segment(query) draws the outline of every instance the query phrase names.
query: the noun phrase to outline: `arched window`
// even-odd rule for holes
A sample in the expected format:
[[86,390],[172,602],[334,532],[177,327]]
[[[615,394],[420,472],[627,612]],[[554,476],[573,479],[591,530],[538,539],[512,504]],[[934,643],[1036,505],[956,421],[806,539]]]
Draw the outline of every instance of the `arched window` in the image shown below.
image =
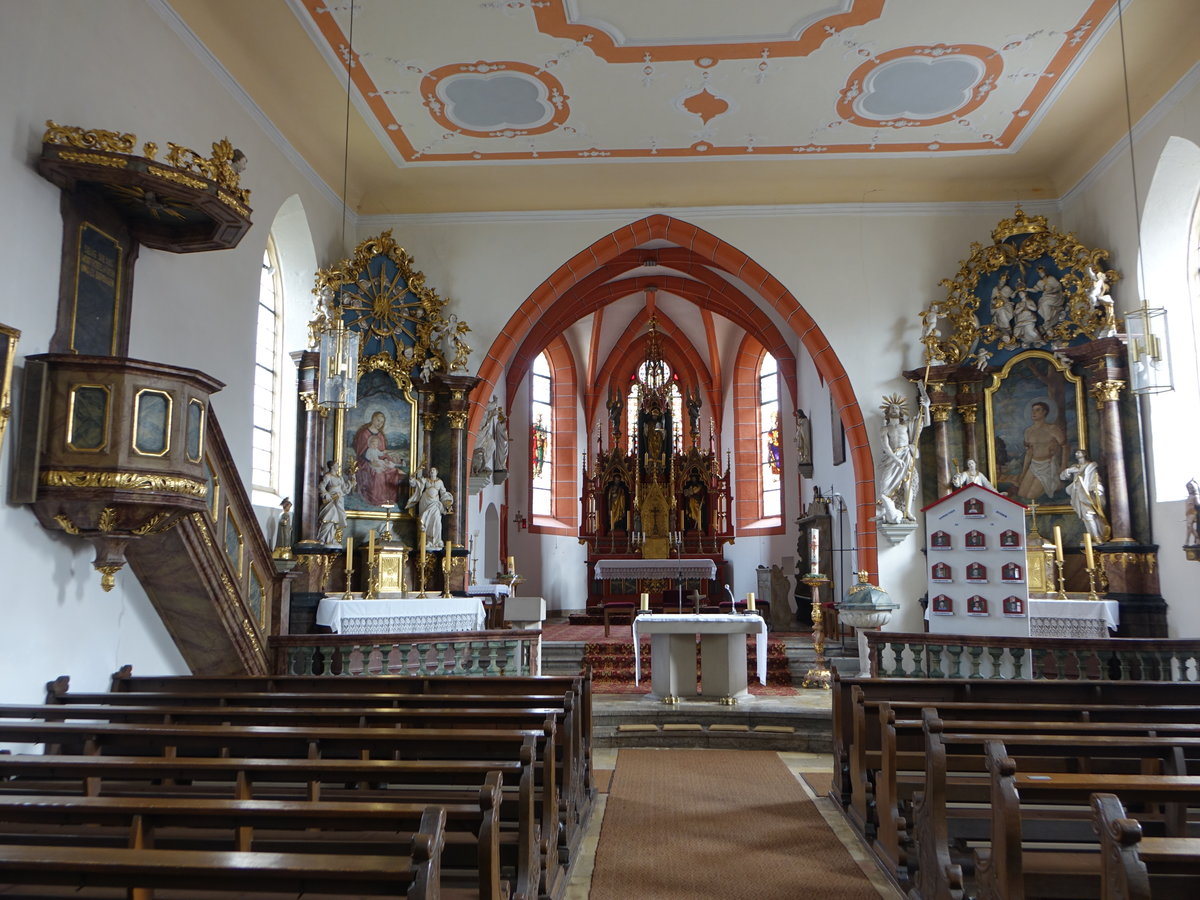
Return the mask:
[[543,352],[533,360],[530,390],[531,455],[531,512],[535,515],[551,516],[554,512],[553,494],[554,478],[554,429],[553,384],[550,362]]
[[269,237],[263,256],[258,303],[253,408],[252,489],[278,495],[280,487],[279,442],[279,397],[281,386],[282,332],[283,299],[279,264],[274,239]]
[[761,518],[780,517],[782,512],[781,489],[782,453],[778,366],[774,356],[768,352],[763,354],[758,371],[758,427],[760,442],[761,476]]
[[[668,402],[672,423],[670,439],[670,447],[683,446],[684,422],[682,393],[679,388],[677,378],[672,372],[668,363],[660,361],[662,375],[667,379]],[[643,386],[652,382],[648,380],[648,362],[643,362],[639,367],[626,398],[626,420],[631,434],[636,434],[636,425],[642,397]]]

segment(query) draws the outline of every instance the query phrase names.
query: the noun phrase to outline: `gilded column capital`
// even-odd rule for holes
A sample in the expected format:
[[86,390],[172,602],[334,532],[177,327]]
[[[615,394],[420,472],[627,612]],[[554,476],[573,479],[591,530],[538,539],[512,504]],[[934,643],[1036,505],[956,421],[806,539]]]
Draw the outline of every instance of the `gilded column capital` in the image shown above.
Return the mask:
[[977,423],[978,406],[973,404],[958,407],[958,411],[963,420],[966,424],[973,425]]
[[1111,379],[1098,382],[1091,386],[1090,391],[1096,401],[1098,408],[1102,408],[1104,403],[1117,401],[1126,383],[1122,380]]
[[948,421],[951,412],[953,408],[951,404],[946,403],[933,404],[930,408],[931,416],[933,421],[941,423]]
[[424,431],[432,431],[436,423],[438,415],[439,414],[427,412],[420,415],[424,426]]
[[454,411],[447,414],[451,428],[460,430],[466,427],[468,416],[467,411]]

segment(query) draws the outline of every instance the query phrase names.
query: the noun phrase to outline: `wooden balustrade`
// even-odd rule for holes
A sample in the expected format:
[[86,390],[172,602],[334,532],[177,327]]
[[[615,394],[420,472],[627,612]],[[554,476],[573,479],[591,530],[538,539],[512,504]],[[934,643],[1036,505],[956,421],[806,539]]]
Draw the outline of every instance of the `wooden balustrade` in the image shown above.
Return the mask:
[[1200,682],[1200,640],[1124,639],[1089,641],[1056,638],[998,637],[871,631],[866,634],[872,676],[884,678],[952,678]]
[[496,630],[492,631],[427,634],[399,634],[343,635],[339,634],[274,636],[269,641],[273,673],[277,675],[325,675],[482,676],[509,677],[537,675],[541,630]]

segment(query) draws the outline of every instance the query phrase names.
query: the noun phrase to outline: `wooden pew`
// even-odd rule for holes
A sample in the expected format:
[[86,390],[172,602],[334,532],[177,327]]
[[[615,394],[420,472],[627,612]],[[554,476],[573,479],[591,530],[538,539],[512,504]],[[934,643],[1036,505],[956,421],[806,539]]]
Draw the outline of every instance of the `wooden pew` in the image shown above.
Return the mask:
[[[31,790],[48,801],[56,796],[68,801],[93,798],[157,799],[198,801],[208,799],[352,804],[438,803],[458,818],[457,806],[471,803],[491,805],[493,786],[503,789],[497,809],[499,825],[497,833],[499,857],[511,871],[514,893],[530,898],[547,893],[563,878],[560,871],[543,871],[535,802],[532,745],[526,747],[522,762],[424,761],[147,757],[0,754],[0,804],[9,793],[26,797]],[[505,781],[516,788],[502,788]]]
[[76,889],[75,895],[84,896],[78,889],[99,886],[130,888],[129,896],[142,900],[151,900],[154,888],[185,889],[196,895],[222,893],[305,894],[403,896],[413,900],[438,900],[442,897],[440,869],[444,838],[445,812],[433,806],[423,814],[419,832],[413,836],[409,853],[384,856],[234,851],[173,850],[144,847],[93,848],[47,844],[0,844],[0,884],[59,885]]
[[945,900],[961,896],[963,888],[962,858],[956,859],[952,849],[962,837],[956,827],[964,818],[977,825],[981,816],[980,806],[990,799],[989,781],[986,774],[987,744],[1002,741],[1010,755],[1019,760],[1030,760],[1029,769],[1040,772],[1058,772],[1072,766],[1088,770],[1103,767],[1120,774],[1137,773],[1148,759],[1156,760],[1162,771],[1172,775],[1183,750],[1200,751],[1200,738],[1033,734],[1017,736],[993,733],[949,733],[941,731],[941,721],[926,719],[925,785],[914,797],[913,812],[915,820],[912,831],[917,853],[916,870],[910,894],[914,898]]
[[[940,723],[939,727],[957,732],[982,732],[1020,736],[1040,734],[1053,735],[1106,735],[1114,737],[1142,737],[1165,736],[1200,739],[1200,720],[1188,724],[1177,722],[1104,722],[1007,720],[999,718],[967,719],[942,718],[942,707],[924,709],[922,720],[896,720],[889,703],[879,705],[879,731],[881,746],[877,752],[860,752],[856,746],[852,761],[852,810],[861,809],[868,822],[876,826],[872,835],[877,853],[889,869],[898,870],[902,860],[901,850],[906,830],[903,802],[924,785],[923,773],[927,750],[925,722],[932,719]],[[1187,757],[1200,758],[1200,749],[1193,748],[1170,763],[1179,773]],[[1142,709],[1143,718],[1153,715],[1153,710]],[[1061,765],[1071,765],[1069,757]],[[902,782],[900,772],[908,773]],[[858,815],[850,819],[857,825]]]
[[[1100,896],[1102,863],[1094,827],[1079,827],[1095,813],[1091,799],[1096,792],[1117,791],[1125,802],[1164,803],[1167,815],[1154,825],[1172,839],[1186,837],[1187,809],[1200,804],[1200,776],[1159,776],[1083,773],[1047,773],[1020,771],[1000,741],[987,746],[991,804],[989,846],[975,849],[977,896],[982,900],[1001,900],[1042,895],[1057,884],[1079,896]],[[1033,822],[1039,827],[1036,834],[1030,826]]]
[[1094,828],[1099,837],[1101,849],[1101,900],[1161,900],[1165,897],[1178,898],[1192,898],[1200,895],[1200,838],[1143,838],[1141,825],[1136,820],[1126,816],[1125,808],[1116,794],[1094,793],[1091,798]]
[[851,800],[850,760],[854,738],[853,687],[859,687],[865,700],[895,700],[930,706],[959,702],[1041,703],[1083,706],[1115,705],[1134,706],[1188,705],[1200,706],[1200,682],[1067,681],[992,679],[892,679],[863,676],[843,678],[835,670],[831,686],[833,752],[834,760],[830,797],[846,809]]
[[[184,797],[68,797],[60,795],[0,795],[0,843],[88,847],[114,847],[366,855],[393,855],[405,849],[421,829],[430,806],[421,803],[252,800],[239,800]],[[507,900],[513,895],[501,881],[499,808],[501,792],[501,773],[493,772],[480,792],[479,803],[441,805],[446,816],[441,871],[442,892],[456,886],[483,900]]]

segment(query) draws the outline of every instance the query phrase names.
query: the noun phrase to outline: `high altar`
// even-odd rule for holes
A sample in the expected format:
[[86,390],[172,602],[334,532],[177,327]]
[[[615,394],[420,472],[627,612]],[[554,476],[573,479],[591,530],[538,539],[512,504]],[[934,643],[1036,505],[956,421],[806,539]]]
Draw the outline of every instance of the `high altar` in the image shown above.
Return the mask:
[[[634,601],[642,591],[654,596],[654,605],[673,603],[683,585],[715,604],[723,595],[721,585],[731,581],[721,549],[734,538],[729,467],[723,469],[710,432],[708,449],[700,447],[699,392],[687,387],[681,395],[677,378],[668,376],[659,345],[656,322],[651,318],[645,360],[639,369],[630,399],[614,395],[608,402],[610,424],[607,450],[598,425],[594,455],[583,458],[581,542],[588,545],[589,608],[616,600]],[[661,571],[644,578],[634,570],[623,578],[596,572],[597,563],[639,559],[711,560],[716,575],[683,579]],[[685,442],[672,439],[686,411],[690,431]],[[694,601],[685,599],[681,601],[690,608]]]

